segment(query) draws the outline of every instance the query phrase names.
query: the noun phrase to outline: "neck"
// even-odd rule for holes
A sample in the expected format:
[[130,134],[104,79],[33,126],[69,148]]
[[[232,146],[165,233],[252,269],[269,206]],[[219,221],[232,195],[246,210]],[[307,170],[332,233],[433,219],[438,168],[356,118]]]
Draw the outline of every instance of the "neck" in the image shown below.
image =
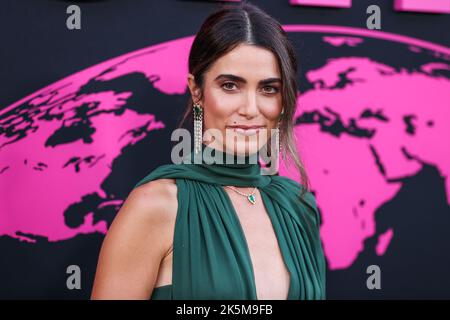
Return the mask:
[[198,164],[217,165],[223,165],[231,168],[235,167],[239,168],[246,167],[255,166],[259,168],[259,152],[253,154],[247,155],[243,155],[231,153],[222,150],[202,143],[202,149],[198,154],[192,153],[191,159],[194,163]]
[[262,173],[261,166],[258,160],[258,153],[251,156],[238,156],[209,147],[208,145],[202,144],[202,150],[197,154],[192,150],[190,155],[184,163],[188,165],[191,170],[193,175],[199,180],[214,184],[242,187],[262,187],[270,183],[270,178]]

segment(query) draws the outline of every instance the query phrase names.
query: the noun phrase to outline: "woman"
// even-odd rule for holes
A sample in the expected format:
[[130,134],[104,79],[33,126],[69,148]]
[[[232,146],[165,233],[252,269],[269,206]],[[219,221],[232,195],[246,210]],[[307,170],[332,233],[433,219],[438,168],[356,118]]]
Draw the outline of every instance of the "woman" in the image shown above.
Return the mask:
[[[297,65],[294,51],[279,23],[254,5],[244,3],[233,6],[226,6],[206,19],[194,40],[190,53],[188,83],[192,98],[181,123],[192,115],[194,119],[195,146],[189,156],[192,161],[198,153],[220,160],[232,155],[234,161],[241,160],[246,162],[169,164],[158,167],[138,183],[129,195],[114,220],[103,243],[91,298],[98,299],[325,299],[325,263],[319,234],[320,220],[314,196],[308,189],[307,176],[298,157],[293,135],[293,119],[296,105],[297,79]],[[261,162],[250,162],[252,156],[261,157],[262,146],[274,145],[273,141],[280,141],[282,157],[294,163],[299,170],[302,184],[283,176],[261,174]],[[202,133],[211,129],[221,133],[209,139]],[[271,165],[275,155],[278,160],[279,149],[271,149]],[[263,132],[256,142],[249,141],[258,131]]]

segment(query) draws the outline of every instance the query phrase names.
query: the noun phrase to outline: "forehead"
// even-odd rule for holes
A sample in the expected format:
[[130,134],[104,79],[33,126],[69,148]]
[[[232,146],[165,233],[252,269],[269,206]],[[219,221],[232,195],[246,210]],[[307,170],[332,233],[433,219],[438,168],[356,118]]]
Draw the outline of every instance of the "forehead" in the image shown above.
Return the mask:
[[280,72],[277,59],[274,53],[269,50],[259,47],[253,45],[241,44],[226,54],[215,61],[208,73],[213,76],[223,73],[234,74],[250,80],[253,79],[258,80],[273,77],[280,77]]

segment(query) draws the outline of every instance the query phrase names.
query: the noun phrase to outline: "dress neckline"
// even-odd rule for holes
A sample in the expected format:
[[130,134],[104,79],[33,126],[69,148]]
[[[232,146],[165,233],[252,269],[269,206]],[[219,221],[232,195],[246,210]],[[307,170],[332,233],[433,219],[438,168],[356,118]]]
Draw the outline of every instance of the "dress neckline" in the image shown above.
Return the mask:
[[223,186],[228,185],[239,187],[256,187],[261,188],[267,186],[271,181],[271,176],[266,174],[259,161],[259,152],[254,154],[245,156],[235,155],[210,147],[203,142],[201,152],[195,154],[192,150],[189,155],[184,159],[183,164],[187,166],[197,173],[196,179],[206,182]]

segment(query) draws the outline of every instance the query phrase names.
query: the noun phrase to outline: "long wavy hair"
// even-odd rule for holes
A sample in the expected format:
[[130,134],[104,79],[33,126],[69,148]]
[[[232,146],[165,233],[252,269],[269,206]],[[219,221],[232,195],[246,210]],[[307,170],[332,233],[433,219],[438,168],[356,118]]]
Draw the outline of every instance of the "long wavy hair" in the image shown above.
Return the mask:
[[[200,98],[204,94],[204,75],[215,61],[241,44],[254,45],[272,51],[276,57],[281,71],[282,85],[282,102],[284,113],[280,123],[280,131],[281,157],[287,165],[294,164],[299,173],[303,188],[299,196],[303,197],[304,193],[310,189],[310,183],[302,161],[299,156],[295,141],[294,126],[294,118],[297,102],[297,60],[295,52],[286,32],[282,28],[281,24],[258,7],[245,1],[237,4],[223,4],[219,10],[209,15],[201,26],[194,40],[189,54],[188,67],[189,71],[195,78],[195,83],[200,89]],[[191,97],[179,125],[180,129],[188,119],[193,123],[193,101]]]

